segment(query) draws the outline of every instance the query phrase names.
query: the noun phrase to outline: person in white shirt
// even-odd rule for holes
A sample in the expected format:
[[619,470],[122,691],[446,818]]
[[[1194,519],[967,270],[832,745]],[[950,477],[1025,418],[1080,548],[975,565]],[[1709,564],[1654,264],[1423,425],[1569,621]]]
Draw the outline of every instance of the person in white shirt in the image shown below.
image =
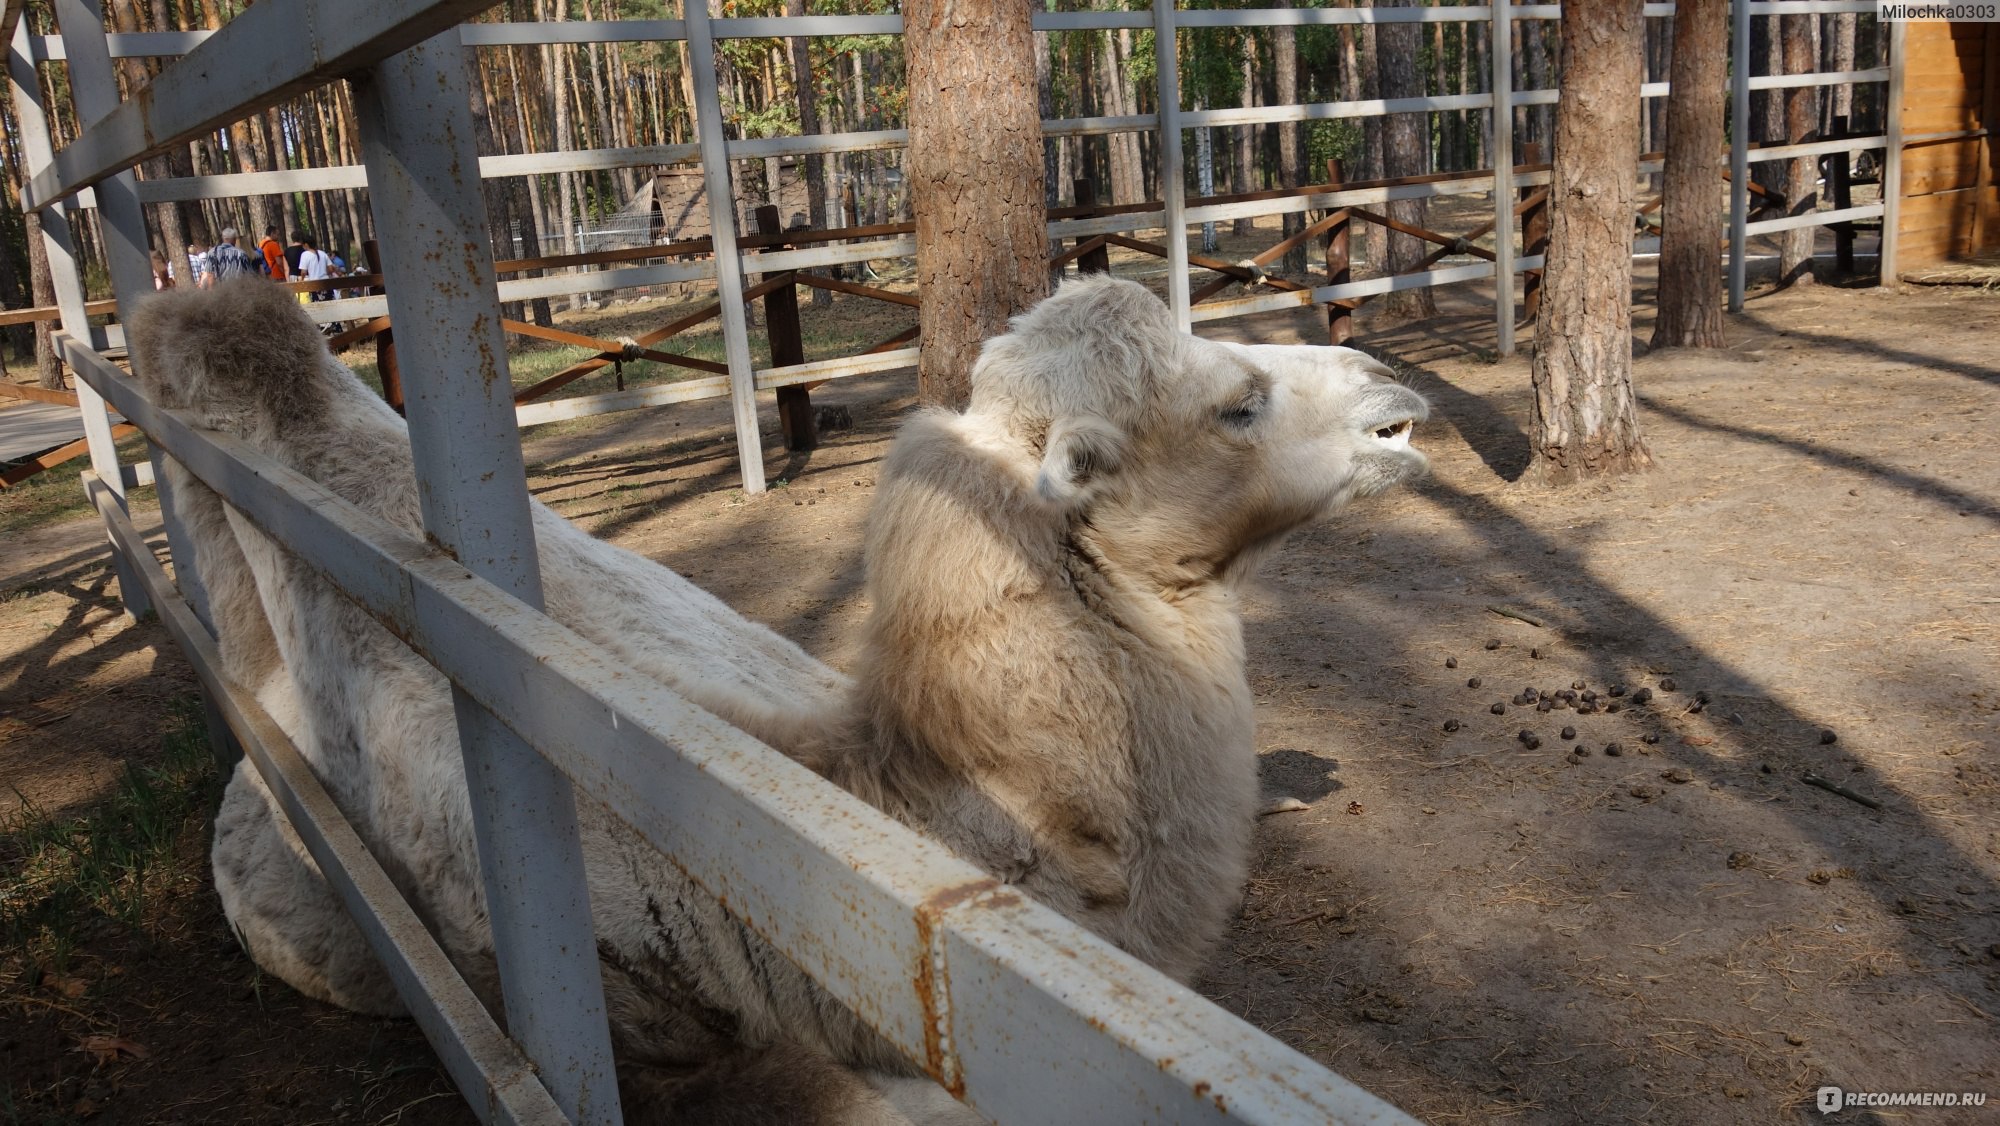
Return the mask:
[[[300,243],[304,249],[300,255],[297,276],[310,281],[325,280],[331,276],[331,258],[327,253],[317,248],[314,239],[308,235],[301,235]],[[331,290],[314,291],[310,298],[316,302],[331,299]]]

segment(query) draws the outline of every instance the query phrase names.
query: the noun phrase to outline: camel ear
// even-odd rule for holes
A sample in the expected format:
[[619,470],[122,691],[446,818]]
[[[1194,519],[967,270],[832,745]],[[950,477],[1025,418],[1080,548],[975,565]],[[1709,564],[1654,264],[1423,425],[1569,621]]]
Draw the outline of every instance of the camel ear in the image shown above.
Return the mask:
[[1037,491],[1046,501],[1071,508],[1080,507],[1106,478],[1117,471],[1124,457],[1124,436],[1112,423],[1100,417],[1088,416],[1079,419],[1061,420],[1051,426],[1037,481]]

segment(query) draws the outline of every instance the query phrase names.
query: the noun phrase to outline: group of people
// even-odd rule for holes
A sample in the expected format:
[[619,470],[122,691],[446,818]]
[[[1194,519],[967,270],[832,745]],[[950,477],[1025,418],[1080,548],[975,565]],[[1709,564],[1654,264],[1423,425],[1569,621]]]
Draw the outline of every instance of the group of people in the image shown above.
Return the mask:
[[[191,241],[186,248],[196,288],[210,288],[221,280],[240,275],[255,275],[277,280],[319,281],[348,274],[348,262],[338,254],[320,249],[311,234],[299,234],[290,248],[281,245],[277,226],[267,228],[254,253],[241,247],[238,229],[228,226],[221,231],[220,241],[206,251]],[[162,255],[153,253],[156,289],[174,284]],[[341,294],[335,290],[318,290],[308,294],[311,301],[329,300]]]
[[[300,233],[289,248],[279,243],[279,229],[273,225],[266,230],[254,253],[239,246],[240,233],[235,227],[224,227],[215,246],[204,250],[196,242],[189,242],[185,248],[195,288],[211,288],[219,281],[237,276],[260,276],[274,280],[319,281],[348,275],[349,264],[341,255],[320,249],[311,234]],[[151,253],[155,289],[164,289],[175,285],[178,280],[163,254],[156,250]],[[326,301],[349,295],[340,289],[317,289],[298,295],[302,302]],[[345,326],[336,322],[321,326],[329,334],[338,332]]]

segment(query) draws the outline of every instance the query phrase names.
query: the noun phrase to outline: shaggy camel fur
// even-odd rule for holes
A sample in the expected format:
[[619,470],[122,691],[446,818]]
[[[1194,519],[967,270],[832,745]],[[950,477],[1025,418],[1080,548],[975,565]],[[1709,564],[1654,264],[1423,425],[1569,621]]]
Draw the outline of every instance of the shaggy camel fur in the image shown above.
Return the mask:
[[[539,504],[533,510],[548,614],[615,656],[1181,980],[1190,976],[1222,932],[1244,880],[1256,787],[1252,726],[1236,592],[1257,561],[1292,529],[1423,470],[1407,439],[1425,404],[1367,357],[1347,349],[1221,345],[1178,333],[1160,301],[1133,283],[1096,279],[1072,282],[983,349],[969,411],[919,413],[894,442],[867,527],[867,588],[874,607],[853,682],[666,569],[585,535]],[[896,1052],[599,805],[579,801],[592,902],[629,1121],[883,1123],[955,1120],[965,1114]],[[258,692],[474,987],[496,997],[491,946],[447,681],[312,571],[171,461],[169,485],[210,591],[228,675]],[[420,529],[406,427],[334,358],[288,294],[247,278],[207,292],[168,291],[144,306],[132,327],[136,371],[162,403],[245,441],[393,525]],[[393,989],[247,764],[230,781],[212,855],[225,911],[259,964],[305,993],[367,1012],[400,1012]]]

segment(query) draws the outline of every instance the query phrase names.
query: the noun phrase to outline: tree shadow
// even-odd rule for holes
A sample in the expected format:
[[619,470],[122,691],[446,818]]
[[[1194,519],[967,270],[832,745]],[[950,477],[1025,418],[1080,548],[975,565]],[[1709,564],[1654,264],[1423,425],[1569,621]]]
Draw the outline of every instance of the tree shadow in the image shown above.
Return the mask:
[[2000,371],[1991,367],[1957,361],[1926,353],[1886,346],[1878,342],[1802,331],[1797,328],[1772,324],[1755,313],[1745,312],[1738,317],[1769,331],[1812,342],[1816,347],[1864,355],[1923,368],[1948,372],[1995,386],[2000,386]]
[[1653,396],[1640,393],[1639,400],[1647,409],[1691,428],[1729,435],[1743,440],[1780,447],[1829,466],[1871,476],[1911,493],[1949,506],[1962,515],[1977,515],[2000,524],[2000,504],[1957,489],[1934,479],[1889,465],[1865,455],[1834,449],[1786,436],[1705,418],[1681,407],[1668,404]]

